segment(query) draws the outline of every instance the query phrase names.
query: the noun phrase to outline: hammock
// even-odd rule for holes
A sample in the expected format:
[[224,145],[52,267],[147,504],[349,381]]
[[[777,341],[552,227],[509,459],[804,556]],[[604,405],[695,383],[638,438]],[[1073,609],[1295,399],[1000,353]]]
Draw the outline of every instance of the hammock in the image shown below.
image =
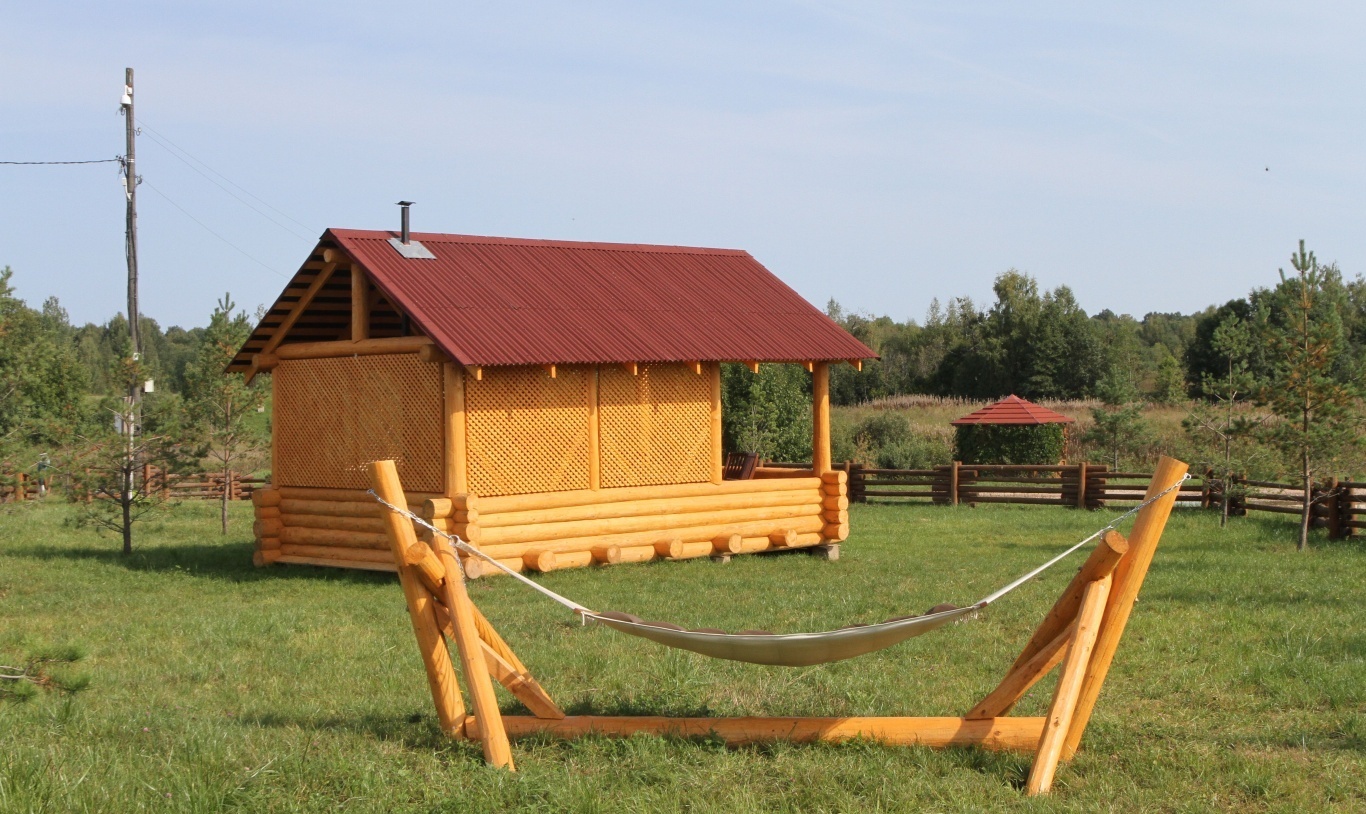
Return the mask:
[[1112,520],[1109,524],[993,593],[968,606],[939,605],[922,615],[893,618],[877,624],[858,625],[817,633],[773,634],[762,630],[731,633],[715,629],[688,630],[669,623],[642,620],[634,615],[618,612],[596,612],[557,593],[497,561],[459,537],[440,530],[413,513],[393,505],[369,490],[379,503],[448,540],[460,551],[481,559],[578,614],[622,633],[644,638],[666,646],[695,652],[709,657],[776,666],[806,666],[834,662],[881,650],[974,614],[1039,575],[1183,483],[1184,479]]

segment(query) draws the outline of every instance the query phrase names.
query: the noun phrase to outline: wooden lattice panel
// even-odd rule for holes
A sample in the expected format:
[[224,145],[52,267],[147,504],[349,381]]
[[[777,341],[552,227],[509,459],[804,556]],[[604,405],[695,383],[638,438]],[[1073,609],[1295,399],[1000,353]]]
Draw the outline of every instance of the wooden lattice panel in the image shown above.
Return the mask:
[[636,376],[620,367],[605,366],[599,371],[600,451],[600,478],[602,488],[704,482],[711,478],[711,377],[705,372],[700,376],[687,364],[654,364],[640,367]]
[[481,379],[466,377],[467,459],[470,491],[487,496],[585,489],[589,487],[589,404],[592,369],[560,367],[554,379],[541,367],[484,368]]
[[364,465],[377,459],[395,459],[404,485],[412,491],[443,492],[443,383],[440,365],[423,363],[415,353],[303,360],[281,360],[273,374],[275,465],[273,475],[275,485],[362,489],[371,487]]

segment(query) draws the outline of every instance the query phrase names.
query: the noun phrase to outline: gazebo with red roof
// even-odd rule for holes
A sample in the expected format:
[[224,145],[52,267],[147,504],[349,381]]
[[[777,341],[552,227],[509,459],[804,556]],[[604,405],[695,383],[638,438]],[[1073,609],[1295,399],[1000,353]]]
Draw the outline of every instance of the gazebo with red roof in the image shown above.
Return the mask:
[[[256,563],[297,563],[388,570],[394,567],[363,465],[372,460],[394,458],[409,497],[430,519],[515,569],[545,570],[590,564],[683,558],[838,542],[849,533],[843,474],[830,466],[828,365],[875,355],[747,254],[736,250],[400,232],[329,229],[228,366],[248,376],[272,372],[272,486],[257,492]],[[813,374],[813,466],[805,471],[760,470],[752,481],[722,480],[720,366],[722,362],[800,364]]]
[[1061,459],[1066,425],[1074,423],[1074,419],[1011,394],[1006,398],[950,422],[956,429],[956,457],[965,463],[988,464],[1024,464],[1053,465]]

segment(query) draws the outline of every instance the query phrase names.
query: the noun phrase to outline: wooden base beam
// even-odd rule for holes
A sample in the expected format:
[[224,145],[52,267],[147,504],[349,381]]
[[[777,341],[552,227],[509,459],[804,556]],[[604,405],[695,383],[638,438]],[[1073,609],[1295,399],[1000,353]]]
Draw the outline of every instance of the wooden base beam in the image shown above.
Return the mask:
[[[1046,719],[1039,717],[1017,717],[973,720],[955,717],[858,717],[836,718],[777,717],[711,718],[674,718],[658,716],[570,716],[557,721],[524,716],[503,716],[504,729],[511,738],[543,733],[568,738],[590,735],[627,736],[639,733],[684,737],[717,737],[734,746],[775,742],[843,742],[859,738],[889,745],[920,745],[933,748],[974,746],[1001,751],[1032,752],[1037,749]],[[466,731],[478,731],[478,721],[466,718]]]

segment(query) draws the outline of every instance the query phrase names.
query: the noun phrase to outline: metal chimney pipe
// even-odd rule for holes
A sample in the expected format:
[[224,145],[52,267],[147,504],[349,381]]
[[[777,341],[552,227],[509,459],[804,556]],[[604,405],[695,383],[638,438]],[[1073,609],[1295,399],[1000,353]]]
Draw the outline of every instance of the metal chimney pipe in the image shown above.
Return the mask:
[[410,244],[410,206],[415,202],[407,201],[401,201],[397,203],[401,208],[401,226],[400,241],[405,246]]

